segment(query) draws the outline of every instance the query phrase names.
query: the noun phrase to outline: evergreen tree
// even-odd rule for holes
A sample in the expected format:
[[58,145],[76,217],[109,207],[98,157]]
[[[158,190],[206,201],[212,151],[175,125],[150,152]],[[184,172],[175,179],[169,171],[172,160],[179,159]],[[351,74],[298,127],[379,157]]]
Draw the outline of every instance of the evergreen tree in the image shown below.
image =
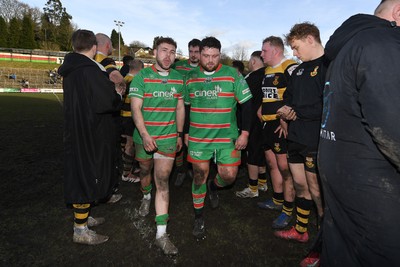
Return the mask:
[[118,41],[119,43],[118,37],[119,39],[117,31],[114,28],[111,33],[110,39],[111,39],[112,44],[114,48],[118,48]]
[[66,12],[66,8],[62,6],[62,4],[60,0],[48,0],[44,8],[43,7],[44,12],[48,17],[50,23],[54,24],[55,26],[59,26],[61,22],[61,19],[66,16],[68,19],[72,19],[72,16],[70,15]]
[[43,15],[41,19],[41,26],[42,24],[41,31],[41,40],[43,41],[43,45],[44,49],[48,49],[51,45],[49,45],[50,43],[55,42],[55,28],[54,24],[51,23],[49,18],[47,14],[43,14]]
[[32,49],[36,48],[36,45],[34,37],[34,24],[31,18],[31,16],[27,15],[26,14],[23,18],[22,23],[21,36],[19,42],[19,47],[22,48],[28,49]]
[[52,48],[53,50],[55,45],[59,47],[61,44],[64,48],[68,46],[68,43],[65,42],[65,38],[69,33],[69,31],[63,33],[62,30],[65,30],[66,25],[69,24],[70,26],[70,21],[73,17],[67,13],[65,7],[63,7],[60,0],[48,0],[44,8],[44,15],[42,19],[46,24],[41,24],[44,28],[46,40],[46,48],[48,49]]
[[122,33],[120,33],[120,41],[121,47],[125,45],[123,38]]
[[114,28],[111,33],[110,39],[111,39],[113,47],[116,48],[118,47],[119,41],[118,39],[120,38],[120,44],[122,48],[125,45],[123,39],[122,35],[120,32],[120,36],[119,38],[118,33]]
[[59,36],[57,41],[60,47],[60,50],[66,51],[70,51],[72,50],[71,37],[73,33],[73,28],[71,24],[70,19],[68,16],[64,15],[61,19],[59,29]]
[[0,47],[8,47],[7,38],[8,40],[8,30],[7,26],[8,26],[6,22],[3,17],[0,17]]
[[21,36],[21,21],[14,17],[10,20],[8,30],[8,47],[13,48],[21,48],[19,45],[20,40]]

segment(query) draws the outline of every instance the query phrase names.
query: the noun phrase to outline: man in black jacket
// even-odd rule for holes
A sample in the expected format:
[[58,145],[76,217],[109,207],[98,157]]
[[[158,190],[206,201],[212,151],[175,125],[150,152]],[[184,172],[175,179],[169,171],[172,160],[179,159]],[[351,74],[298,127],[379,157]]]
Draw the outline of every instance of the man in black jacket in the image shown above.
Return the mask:
[[326,46],[325,54],[332,61],[328,70],[324,93],[324,102],[319,151],[319,167],[324,193],[326,207],[323,228],[323,247],[321,259],[322,266],[400,266],[400,233],[398,224],[400,218],[400,133],[398,107],[400,100],[400,59],[400,0],[383,0],[375,11],[375,16],[359,14],[348,19],[334,32]]
[[85,30],[77,30],[72,37],[72,43],[74,51],[66,56],[63,64],[59,69],[59,74],[63,76],[64,106],[64,144],[65,148],[64,193],[66,203],[73,206],[74,212],[74,227],[73,242],[91,245],[103,243],[109,240],[107,236],[100,235],[89,229],[88,226],[95,226],[104,222],[104,218],[96,218],[89,217],[91,205],[96,201],[107,196],[109,192],[102,184],[109,183],[114,171],[115,126],[113,122],[112,113],[116,111],[120,104],[122,91],[115,87],[114,83],[109,80],[102,66],[93,60],[97,47],[96,37],[93,32]]
[[262,146],[262,141],[263,137],[262,132],[262,124],[257,115],[257,109],[261,106],[263,94],[262,93],[262,84],[265,74],[265,66],[261,55],[261,51],[254,51],[251,55],[248,66],[250,71],[250,73],[246,75],[245,79],[248,84],[253,96],[252,100],[252,114],[248,114],[251,125],[248,144],[246,149],[247,157],[247,167],[249,180],[248,181],[248,186],[242,190],[235,193],[238,198],[253,198],[259,196],[259,190],[266,192],[268,188],[267,184],[266,163],[264,153]]

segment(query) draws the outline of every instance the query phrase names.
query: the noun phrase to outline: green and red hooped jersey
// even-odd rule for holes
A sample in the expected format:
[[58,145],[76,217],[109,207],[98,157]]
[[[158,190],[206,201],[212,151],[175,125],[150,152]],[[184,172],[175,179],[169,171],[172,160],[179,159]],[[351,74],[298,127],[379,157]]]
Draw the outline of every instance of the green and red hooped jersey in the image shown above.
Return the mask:
[[192,70],[198,66],[194,66],[190,65],[190,60],[188,59],[186,60],[182,60],[175,63],[172,67],[173,68],[179,72],[184,76],[185,76]]
[[[142,111],[145,126],[149,134],[156,140],[157,144],[176,144],[177,137],[176,116],[176,108],[179,99],[183,99],[183,90],[184,86],[183,77],[180,73],[173,69],[171,69],[167,76],[160,75],[153,64],[151,67],[142,69],[133,79],[130,86],[129,93],[130,98],[135,97],[143,100]],[[137,129],[135,129],[133,136],[134,142],[142,144],[142,139]]]
[[190,149],[214,149],[231,148],[238,135],[237,119],[236,116],[237,103],[244,103],[252,98],[251,92],[247,84],[242,75],[239,75],[237,70],[232,67],[220,64],[213,74],[208,74],[200,67],[189,72],[186,78],[185,102],[191,105],[190,112],[189,145]]

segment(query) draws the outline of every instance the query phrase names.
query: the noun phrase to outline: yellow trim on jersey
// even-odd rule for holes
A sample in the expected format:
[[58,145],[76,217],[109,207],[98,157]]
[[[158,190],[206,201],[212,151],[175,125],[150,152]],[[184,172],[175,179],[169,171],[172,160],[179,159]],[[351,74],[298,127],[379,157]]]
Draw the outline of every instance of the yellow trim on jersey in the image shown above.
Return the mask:
[[[97,53],[95,56],[95,61],[99,63],[100,63],[106,58],[108,57],[103,54]],[[104,66],[104,67],[106,70],[110,68],[118,69],[117,68],[117,66],[112,64],[108,64],[110,65]]]
[[265,121],[270,121],[274,120],[279,119],[278,114],[274,114],[270,115],[262,115],[262,120]]
[[120,116],[121,115],[123,117],[131,117],[132,114],[131,111],[127,111],[121,110]]

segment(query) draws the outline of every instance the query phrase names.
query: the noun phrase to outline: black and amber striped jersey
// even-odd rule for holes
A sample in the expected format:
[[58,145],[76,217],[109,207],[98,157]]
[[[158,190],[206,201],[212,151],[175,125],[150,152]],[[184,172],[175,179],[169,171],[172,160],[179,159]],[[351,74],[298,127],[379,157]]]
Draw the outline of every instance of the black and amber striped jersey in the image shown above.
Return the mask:
[[131,101],[129,97],[128,96],[130,84],[134,76],[133,74],[129,73],[124,77],[124,81],[126,84],[126,92],[124,96],[124,101],[123,105],[121,109],[120,115],[123,117],[131,117],[131,107],[130,105]]
[[95,56],[95,61],[101,64],[105,68],[108,75],[115,70],[118,70],[115,62],[112,58],[108,57],[105,55],[101,53],[97,53]]
[[278,65],[273,67],[269,66],[265,68],[265,73],[264,78],[262,84],[262,92],[263,96],[262,103],[262,108],[261,112],[263,121],[267,121],[276,120],[278,117],[276,112],[283,104],[283,95],[289,82],[290,76],[292,72],[299,64],[293,60],[289,59],[285,59]]

